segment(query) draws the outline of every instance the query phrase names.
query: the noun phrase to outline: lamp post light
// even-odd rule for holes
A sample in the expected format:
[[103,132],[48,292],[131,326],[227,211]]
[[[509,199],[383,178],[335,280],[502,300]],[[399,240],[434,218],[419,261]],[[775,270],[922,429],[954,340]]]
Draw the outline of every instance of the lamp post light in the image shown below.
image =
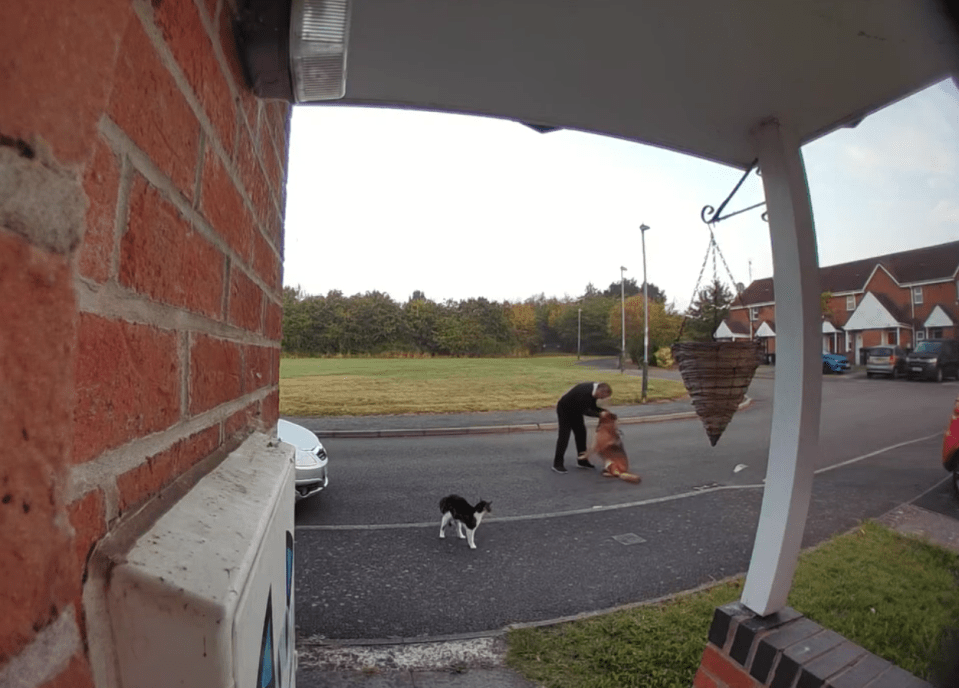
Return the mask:
[[626,355],[625,340],[625,310],[624,273],[627,269],[621,266],[621,333],[622,337],[621,344],[620,369],[622,375],[625,371],[625,359]]
[[581,306],[578,310],[578,319],[577,342],[577,360],[580,360],[581,350],[581,317],[582,309]]
[[646,403],[647,399],[648,385],[648,350],[649,338],[648,333],[649,329],[648,324],[648,293],[646,269],[645,233],[650,227],[642,223],[640,226],[642,241],[643,269],[644,321],[644,345],[643,364],[642,387],[642,402]]

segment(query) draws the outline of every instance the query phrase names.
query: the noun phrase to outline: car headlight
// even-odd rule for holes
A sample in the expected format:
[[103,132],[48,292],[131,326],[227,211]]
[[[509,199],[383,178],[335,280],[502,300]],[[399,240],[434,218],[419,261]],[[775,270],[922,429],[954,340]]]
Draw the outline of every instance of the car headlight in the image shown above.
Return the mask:
[[299,449],[297,449],[295,453],[295,463],[297,468],[312,468],[319,465],[319,459],[313,453]]

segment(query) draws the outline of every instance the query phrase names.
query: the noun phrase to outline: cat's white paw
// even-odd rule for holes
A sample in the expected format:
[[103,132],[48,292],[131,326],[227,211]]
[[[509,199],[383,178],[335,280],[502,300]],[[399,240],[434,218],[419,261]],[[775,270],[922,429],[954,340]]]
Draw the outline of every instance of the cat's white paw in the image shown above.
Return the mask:
[[470,549],[476,549],[476,545],[474,544],[470,544]]
[[444,539],[445,539],[445,533],[440,531],[439,538]]

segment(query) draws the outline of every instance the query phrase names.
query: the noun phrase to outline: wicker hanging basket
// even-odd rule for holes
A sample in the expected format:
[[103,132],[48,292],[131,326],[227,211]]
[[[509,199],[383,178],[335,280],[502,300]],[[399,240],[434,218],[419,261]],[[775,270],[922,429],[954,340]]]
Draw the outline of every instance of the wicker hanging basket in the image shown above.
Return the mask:
[[672,345],[672,354],[679,367],[683,381],[698,415],[703,423],[712,446],[715,446],[743,399],[761,359],[761,345],[757,342],[722,341],[718,342],[678,342]]

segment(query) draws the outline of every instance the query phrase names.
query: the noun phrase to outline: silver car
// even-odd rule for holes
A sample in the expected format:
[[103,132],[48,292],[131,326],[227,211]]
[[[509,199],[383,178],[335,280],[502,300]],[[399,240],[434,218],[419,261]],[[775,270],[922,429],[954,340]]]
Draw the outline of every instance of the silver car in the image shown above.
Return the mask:
[[281,419],[277,422],[277,432],[280,440],[295,447],[295,477],[296,501],[316,494],[323,490],[328,484],[328,476],[327,472],[328,458],[327,452],[318,438],[311,430],[294,423]]
[[898,346],[887,345],[889,346],[874,346],[867,351],[866,365],[867,377],[872,377],[876,375],[885,375],[894,379],[906,375],[906,351]]

